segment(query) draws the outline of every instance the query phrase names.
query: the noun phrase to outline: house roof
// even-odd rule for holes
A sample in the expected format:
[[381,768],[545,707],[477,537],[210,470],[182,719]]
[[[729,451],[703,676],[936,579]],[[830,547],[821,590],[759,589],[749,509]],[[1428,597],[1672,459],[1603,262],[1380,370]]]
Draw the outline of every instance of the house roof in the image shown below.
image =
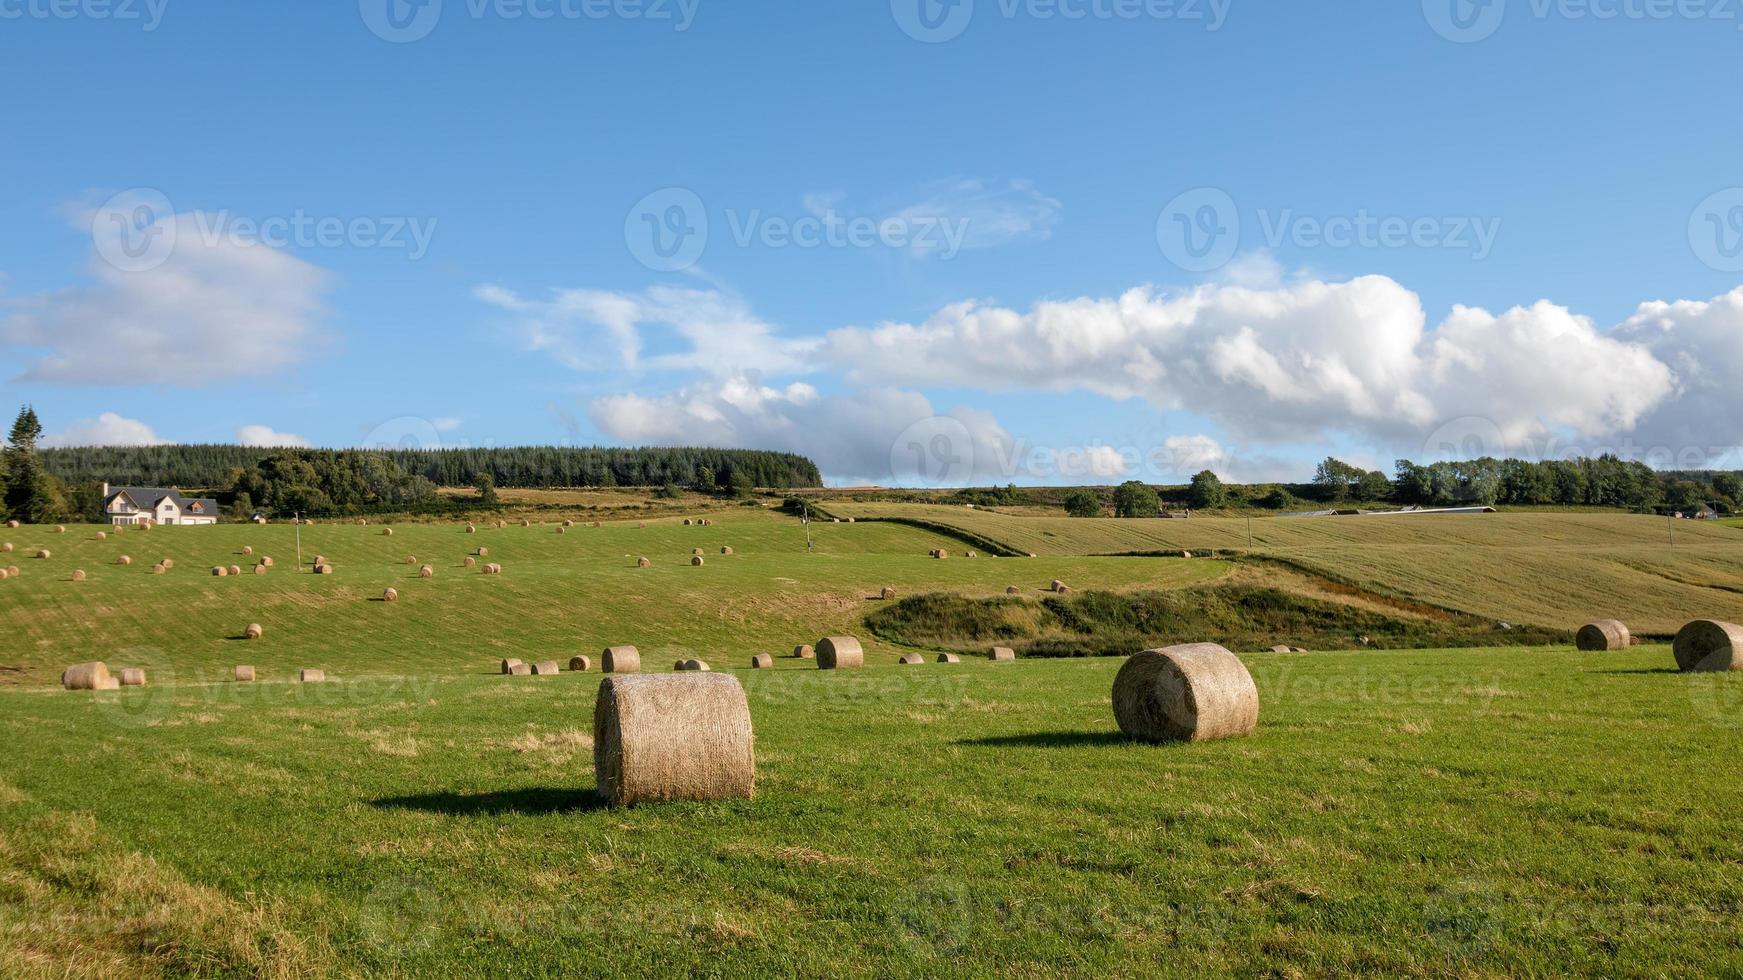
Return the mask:
[[105,506],[119,495],[126,494],[138,507],[154,510],[159,502],[166,498],[171,499],[181,511],[190,510],[193,504],[200,503],[203,514],[218,515],[218,505],[215,499],[186,497],[173,488],[130,487],[111,487],[110,495],[105,501]]

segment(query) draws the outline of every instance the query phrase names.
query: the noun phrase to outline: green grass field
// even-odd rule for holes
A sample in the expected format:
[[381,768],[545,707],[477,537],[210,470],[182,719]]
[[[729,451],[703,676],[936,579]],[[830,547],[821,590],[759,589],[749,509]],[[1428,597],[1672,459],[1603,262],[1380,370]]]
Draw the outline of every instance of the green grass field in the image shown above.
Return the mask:
[[[334,562],[331,578],[296,568],[292,527],[163,528],[94,540],[94,529],[4,531],[22,577],[0,582],[0,719],[10,746],[0,758],[0,976],[653,975],[1029,976],[1735,974],[1743,969],[1743,842],[1727,832],[1743,783],[1726,747],[1743,735],[1743,675],[1678,675],[1662,645],[1594,656],[1558,647],[1244,655],[1263,699],[1258,733],[1241,740],[1159,748],[1119,737],[1108,697],[1118,658],[895,666],[897,647],[871,641],[863,672],[821,672],[797,660],[750,672],[748,657],[862,627],[879,587],[993,596],[1063,578],[1084,590],[1189,590],[1253,575],[1238,562],[1073,555],[964,559],[961,543],[893,523],[813,524],[814,553],[794,520],[733,507],[708,528],[661,522],[490,530],[433,525],[305,527],[304,553]],[[598,674],[511,678],[492,674],[497,657],[561,658],[629,641],[657,671],[684,653],[742,678],[757,732],[758,792],[754,801],[601,809],[594,800],[590,721]],[[91,657],[152,670],[151,687],[96,694],[55,688],[61,667]],[[209,577],[245,545],[278,561],[267,576]],[[459,567],[481,545],[506,569],[499,578]],[[223,680],[234,663],[259,665],[264,681],[240,686]],[[326,668],[330,684],[290,683],[303,666]],[[262,641],[234,640],[249,621],[267,627]],[[1509,544],[1474,543],[1500,564]],[[168,576],[148,574],[162,556],[177,559]],[[420,581],[407,554],[439,570]],[[371,602],[391,584],[400,602]]]

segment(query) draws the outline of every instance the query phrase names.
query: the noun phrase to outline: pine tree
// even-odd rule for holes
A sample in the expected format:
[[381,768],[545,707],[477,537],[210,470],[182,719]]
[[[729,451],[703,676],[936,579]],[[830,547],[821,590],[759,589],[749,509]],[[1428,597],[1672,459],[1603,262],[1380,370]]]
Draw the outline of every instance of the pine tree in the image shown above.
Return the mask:
[[4,500],[4,508],[9,518],[32,524],[47,523],[61,516],[64,509],[64,500],[57,482],[43,467],[37,453],[37,443],[42,434],[42,426],[32,407],[26,404],[21,410],[10,432],[8,444],[4,451],[6,478]]

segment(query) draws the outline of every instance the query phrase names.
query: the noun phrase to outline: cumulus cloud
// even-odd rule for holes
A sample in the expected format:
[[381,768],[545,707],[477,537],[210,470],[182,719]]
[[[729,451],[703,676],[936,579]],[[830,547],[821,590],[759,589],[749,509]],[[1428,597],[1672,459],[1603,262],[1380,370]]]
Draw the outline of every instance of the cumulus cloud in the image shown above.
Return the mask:
[[210,236],[196,214],[165,215],[145,229],[162,254],[145,254],[141,267],[131,266],[112,240],[99,237],[90,267],[91,284],[9,302],[0,326],[0,342],[34,358],[18,380],[76,385],[197,385],[276,373],[303,360],[317,341],[329,275],[307,262],[265,246],[242,244],[223,236]]
[[1619,337],[1641,345],[1675,373],[1675,395],[1647,412],[1634,434],[1636,442],[1662,465],[1690,467],[1703,455],[1715,465],[1743,468],[1743,357],[1743,287],[1708,301],[1650,302],[1642,305],[1616,332]]
[[57,447],[109,446],[116,447],[150,446],[166,444],[167,440],[161,439],[147,423],[107,411],[92,419],[79,420],[64,429],[46,436],[42,441],[44,446]]
[[313,444],[303,436],[276,431],[267,425],[252,424],[240,427],[236,432],[236,438],[242,446],[269,448],[308,448]]

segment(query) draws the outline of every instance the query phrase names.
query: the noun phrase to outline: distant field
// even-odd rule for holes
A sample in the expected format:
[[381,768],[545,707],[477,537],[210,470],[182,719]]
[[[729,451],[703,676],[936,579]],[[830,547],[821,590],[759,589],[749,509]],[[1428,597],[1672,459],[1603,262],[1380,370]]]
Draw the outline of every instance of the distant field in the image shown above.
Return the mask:
[[1594,618],[1618,617],[1647,632],[1669,634],[1693,617],[1743,618],[1743,534],[1711,523],[1615,514],[1530,513],[1408,518],[1313,518],[1138,520],[1016,517],[985,510],[937,505],[830,503],[830,511],[844,517],[913,519],[956,528],[1043,556],[1171,552],[1209,549],[1281,559],[1297,567],[1380,593],[1508,621],[1572,629]]

